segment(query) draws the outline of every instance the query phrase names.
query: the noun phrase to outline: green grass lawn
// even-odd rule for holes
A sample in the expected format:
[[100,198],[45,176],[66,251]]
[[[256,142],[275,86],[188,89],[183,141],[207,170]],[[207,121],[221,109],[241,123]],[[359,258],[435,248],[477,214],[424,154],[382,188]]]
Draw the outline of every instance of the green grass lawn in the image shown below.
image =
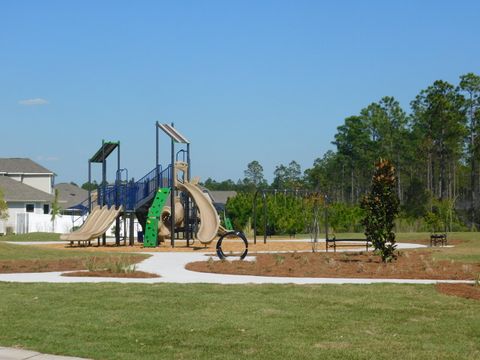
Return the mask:
[[20,284],[0,283],[0,346],[19,346],[44,352],[102,359],[370,359],[480,359],[480,302],[442,295],[436,292],[433,286],[379,284],[381,285],[329,285],[307,286],[281,285],[244,285],[240,286],[163,284],[151,285],[95,284]]
[[[18,346],[43,352],[102,359],[374,359],[480,359],[480,302],[436,293],[435,286],[382,284],[374,285],[325,285],[305,286],[283,285],[204,285],[158,284],[154,285],[114,284],[21,284],[0,282],[0,346]],[[19,259],[57,259],[67,257],[102,255],[96,252],[60,250],[0,243],[0,260]],[[451,249],[444,248],[434,254],[439,257],[480,262],[480,241],[475,233],[460,233],[449,236],[464,242]],[[424,234],[399,234],[400,242],[421,238]]]
[[[3,260],[55,260],[71,258],[91,258],[92,256],[99,257],[107,257],[112,256],[119,257],[123,256],[128,257],[132,255],[131,253],[127,254],[103,252],[75,251],[69,251],[69,249],[62,250],[45,248],[29,245],[23,245],[9,244],[0,242],[0,261]],[[142,254],[136,254],[137,256],[148,258],[150,255]]]
[[52,233],[33,232],[35,233],[21,234],[12,234],[0,236],[0,241],[30,242],[37,241],[60,241],[60,234]]
[[[480,262],[480,233],[476,232],[452,232],[448,234],[448,241],[457,240],[461,240],[461,244],[457,244],[452,248],[434,248],[434,258],[440,260],[451,260],[463,262]],[[420,233],[413,232],[409,233],[397,233],[396,238],[397,242],[419,242],[429,244],[430,233]],[[338,239],[359,238],[365,238],[364,234],[360,233],[337,233],[336,235]]]
[[[50,260],[74,257],[92,256],[94,253],[88,252],[70,251],[66,250],[48,249],[35,246],[10,244],[0,242],[0,260]],[[96,255],[101,253],[95,253]]]
[[[480,232],[453,232],[448,234],[448,240],[460,240],[463,242],[455,245],[453,248],[436,248],[434,252],[434,258],[441,260],[451,260],[463,262],[480,262]],[[429,244],[430,233],[412,232],[407,233],[397,233],[396,238],[397,242],[418,242],[426,244]],[[360,238],[365,238],[364,233],[336,233],[336,237],[339,239]],[[281,237],[276,237],[268,238],[267,241],[274,241],[280,239],[285,239],[285,236]],[[304,238],[309,238],[309,235],[297,235],[297,239]],[[257,242],[263,242],[263,237],[257,237]],[[322,239],[325,235],[321,235]]]

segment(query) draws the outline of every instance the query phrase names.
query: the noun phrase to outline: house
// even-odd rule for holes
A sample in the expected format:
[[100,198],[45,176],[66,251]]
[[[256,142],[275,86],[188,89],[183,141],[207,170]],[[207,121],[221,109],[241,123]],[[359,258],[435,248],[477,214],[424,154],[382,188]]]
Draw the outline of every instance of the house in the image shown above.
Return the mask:
[[0,232],[5,232],[7,227],[11,227],[13,232],[17,232],[17,222],[18,214],[49,214],[51,209],[51,204],[54,200],[53,191],[54,178],[55,174],[51,171],[31,160],[26,158],[0,158],[0,188],[4,195],[4,199],[8,205],[9,218],[2,228],[0,225]]
[[221,190],[212,191],[205,188],[204,187],[204,192],[208,193],[211,199],[214,206],[219,214],[223,213],[225,210],[226,204],[229,198],[233,198],[237,195],[237,191],[219,191]]
[[21,183],[32,187],[49,194],[53,194],[54,178],[55,174],[49,170],[27,158],[0,158],[0,176],[6,176]]
[[54,186],[55,190],[58,190],[59,198],[59,204],[61,209],[61,213],[64,214],[73,215],[77,214],[79,215],[85,212],[88,208],[88,198],[89,194],[88,191],[81,188],[74,184],[70,183],[60,183]]

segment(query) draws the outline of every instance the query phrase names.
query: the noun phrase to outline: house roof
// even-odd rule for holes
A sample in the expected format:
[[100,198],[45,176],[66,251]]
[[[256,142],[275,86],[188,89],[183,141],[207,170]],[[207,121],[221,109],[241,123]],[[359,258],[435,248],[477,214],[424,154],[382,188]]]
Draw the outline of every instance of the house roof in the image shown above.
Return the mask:
[[55,187],[59,192],[59,203],[63,209],[68,209],[73,207],[79,204],[88,199],[88,191],[85,190],[75,185],[68,183],[58,183]]
[[24,173],[33,174],[55,174],[50,170],[49,170],[28,158],[0,158],[0,174],[4,173],[9,174],[20,174]]
[[12,179],[7,176],[0,176],[0,188],[4,195],[4,200],[8,202],[12,202],[16,201],[23,202],[44,202],[48,203],[53,201],[55,199],[52,195],[20,182]]
[[232,198],[236,196],[238,192],[234,191],[209,191],[210,194],[213,199],[213,202],[216,203],[222,204],[226,204],[228,198]]

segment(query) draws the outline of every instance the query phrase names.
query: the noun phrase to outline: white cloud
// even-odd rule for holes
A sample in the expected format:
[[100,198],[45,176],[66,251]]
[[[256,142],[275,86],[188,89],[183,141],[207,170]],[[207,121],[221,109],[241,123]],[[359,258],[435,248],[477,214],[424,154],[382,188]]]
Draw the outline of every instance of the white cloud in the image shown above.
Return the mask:
[[32,99],[27,99],[18,101],[19,104],[21,105],[28,106],[32,106],[45,105],[49,103],[46,99],[40,98],[34,98]]

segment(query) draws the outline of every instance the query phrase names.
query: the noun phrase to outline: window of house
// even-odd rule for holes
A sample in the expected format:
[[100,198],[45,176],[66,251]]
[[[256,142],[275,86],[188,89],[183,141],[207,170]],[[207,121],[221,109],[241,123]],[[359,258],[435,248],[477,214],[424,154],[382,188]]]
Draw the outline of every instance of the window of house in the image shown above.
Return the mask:
[[48,204],[44,204],[43,207],[43,213],[45,214],[49,214],[50,212],[50,205]]
[[25,207],[26,212],[29,213],[33,213],[35,208],[34,204],[26,204]]

